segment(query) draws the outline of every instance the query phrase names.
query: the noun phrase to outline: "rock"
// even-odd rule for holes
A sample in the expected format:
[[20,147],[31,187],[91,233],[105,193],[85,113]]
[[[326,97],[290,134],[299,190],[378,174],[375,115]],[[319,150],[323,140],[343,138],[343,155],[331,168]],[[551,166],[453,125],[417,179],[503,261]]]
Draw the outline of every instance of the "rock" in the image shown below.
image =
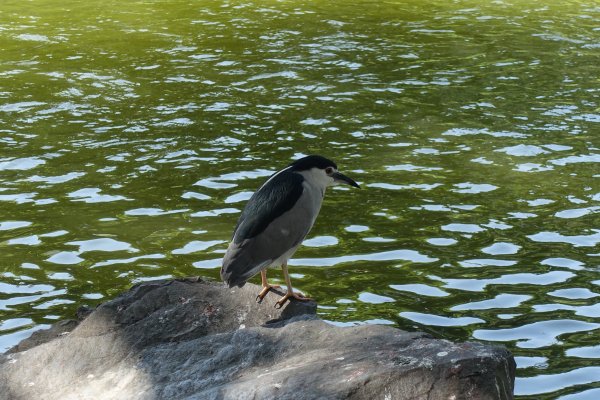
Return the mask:
[[402,331],[388,326],[335,327],[315,317],[316,303],[293,301],[281,310],[273,308],[279,295],[270,292],[261,305],[254,302],[260,287],[248,283],[243,289],[229,289],[221,284],[193,279],[141,283],[117,298],[99,306],[77,325],[76,321],[69,321],[70,334],[56,327],[0,356],[0,398],[9,399],[370,399],[513,399],[515,360],[505,348],[477,343],[456,343],[434,339],[423,333]]

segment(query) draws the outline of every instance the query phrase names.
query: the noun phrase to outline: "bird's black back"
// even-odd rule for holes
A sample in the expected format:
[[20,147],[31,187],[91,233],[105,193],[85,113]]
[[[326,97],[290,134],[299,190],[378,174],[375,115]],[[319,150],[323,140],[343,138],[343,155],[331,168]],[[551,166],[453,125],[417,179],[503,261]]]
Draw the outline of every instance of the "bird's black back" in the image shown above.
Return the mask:
[[237,244],[246,239],[252,238],[264,231],[271,222],[292,208],[301,196],[304,189],[302,183],[304,179],[301,175],[290,170],[286,169],[274,175],[256,192],[252,196],[246,205],[238,221],[233,237],[233,241]]

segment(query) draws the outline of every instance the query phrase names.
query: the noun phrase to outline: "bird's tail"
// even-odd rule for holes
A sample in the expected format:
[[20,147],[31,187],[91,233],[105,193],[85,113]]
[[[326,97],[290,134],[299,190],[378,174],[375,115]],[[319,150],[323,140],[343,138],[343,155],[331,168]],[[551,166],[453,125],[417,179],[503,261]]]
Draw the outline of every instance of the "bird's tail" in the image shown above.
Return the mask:
[[240,279],[240,277],[236,276],[232,273],[233,271],[224,264],[223,264],[221,268],[220,273],[221,278],[228,286],[230,288],[237,286],[241,288],[245,285],[247,279]]
[[220,273],[221,278],[230,288],[236,286],[243,287],[247,280],[248,280],[265,268],[266,268],[271,264],[271,260],[265,261],[257,265],[252,259],[246,259],[246,257],[235,256],[231,257],[227,253],[224,258]]

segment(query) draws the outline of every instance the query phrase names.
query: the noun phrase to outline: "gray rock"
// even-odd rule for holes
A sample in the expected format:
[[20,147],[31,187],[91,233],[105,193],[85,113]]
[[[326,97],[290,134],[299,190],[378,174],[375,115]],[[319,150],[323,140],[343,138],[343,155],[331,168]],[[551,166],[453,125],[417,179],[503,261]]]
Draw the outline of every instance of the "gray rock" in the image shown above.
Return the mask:
[[71,321],[23,342],[16,348],[0,357],[0,398],[5,399],[367,399],[512,399],[515,369],[514,359],[505,348],[477,343],[456,343],[434,339],[423,333],[407,332],[384,326],[335,327],[315,317],[316,303],[292,301],[281,311],[273,307],[279,296],[271,292],[260,305],[254,301],[260,287],[248,283],[243,289],[228,289],[221,284],[194,279],[147,282],[98,307],[79,323]]

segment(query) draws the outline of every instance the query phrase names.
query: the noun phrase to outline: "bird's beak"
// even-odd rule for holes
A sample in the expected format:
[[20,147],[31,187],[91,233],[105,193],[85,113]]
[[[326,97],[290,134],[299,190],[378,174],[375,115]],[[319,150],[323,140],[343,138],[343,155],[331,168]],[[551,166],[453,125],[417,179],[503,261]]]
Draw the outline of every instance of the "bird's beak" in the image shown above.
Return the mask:
[[331,175],[333,178],[335,182],[346,184],[357,188],[361,187],[352,179],[346,176],[339,172],[336,172]]

